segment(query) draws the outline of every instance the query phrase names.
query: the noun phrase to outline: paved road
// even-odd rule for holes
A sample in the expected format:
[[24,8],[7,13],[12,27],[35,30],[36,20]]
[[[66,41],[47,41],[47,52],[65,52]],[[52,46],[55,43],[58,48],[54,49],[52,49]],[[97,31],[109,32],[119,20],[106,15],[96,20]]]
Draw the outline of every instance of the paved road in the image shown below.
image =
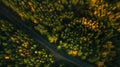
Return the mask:
[[59,51],[51,44],[43,38],[37,33],[30,28],[26,25],[24,24],[22,20],[18,18],[14,15],[12,14],[10,10],[9,11],[7,7],[6,9],[6,6],[2,3],[0,1],[0,14],[4,16],[11,21],[11,23],[15,24],[15,25],[25,32],[27,34],[36,40],[37,42],[45,47],[55,55],[56,57],[69,62],[74,64],[78,66],[79,67],[94,67],[92,65],[82,61],[74,58],[74,57],[67,55],[65,52]]

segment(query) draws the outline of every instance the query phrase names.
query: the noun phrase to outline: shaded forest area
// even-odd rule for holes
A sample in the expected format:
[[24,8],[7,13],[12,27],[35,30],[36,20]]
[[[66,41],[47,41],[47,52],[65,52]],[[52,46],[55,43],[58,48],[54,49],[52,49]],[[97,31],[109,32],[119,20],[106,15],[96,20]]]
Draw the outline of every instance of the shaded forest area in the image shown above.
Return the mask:
[[[94,66],[92,67],[120,67],[120,1],[118,0],[111,1],[109,0],[1,0],[0,2],[7,6],[7,8],[11,14],[12,14],[17,18],[24,22],[21,23],[24,24],[32,30],[34,31],[41,36],[53,46],[57,49],[56,52],[59,51],[65,52],[68,56],[72,57],[81,61],[81,66],[77,66],[80,67],[84,67],[84,64],[86,67],[90,67],[89,64]],[[35,38],[31,38],[35,35],[31,36],[30,37],[28,32],[27,34],[22,30],[18,27],[21,26],[22,29],[23,25],[19,25],[18,22],[12,22],[11,23],[10,18],[12,19],[14,17],[8,15],[2,16],[9,13],[2,13],[4,14],[0,13],[0,67],[22,67],[20,66],[27,67],[67,67],[65,66],[73,67],[77,67],[76,64],[77,61],[72,61],[72,65],[69,61],[69,58],[66,62],[66,58],[62,59],[61,58],[60,59],[61,54],[58,53],[60,56],[55,57],[54,50],[53,53],[50,50],[53,49],[51,46],[49,51],[49,49],[48,49],[35,40]],[[17,26],[12,23],[16,23],[20,26]]]

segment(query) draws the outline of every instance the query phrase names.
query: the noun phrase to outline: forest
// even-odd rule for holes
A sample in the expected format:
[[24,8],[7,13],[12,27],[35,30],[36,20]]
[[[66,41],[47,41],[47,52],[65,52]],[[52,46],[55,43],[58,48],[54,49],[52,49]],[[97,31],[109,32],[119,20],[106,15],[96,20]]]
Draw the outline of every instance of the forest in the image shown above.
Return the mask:
[[0,0],[0,67],[68,67],[66,66],[73,67],[120,67],[120,1],[118,0],[110,1],[112,0]]

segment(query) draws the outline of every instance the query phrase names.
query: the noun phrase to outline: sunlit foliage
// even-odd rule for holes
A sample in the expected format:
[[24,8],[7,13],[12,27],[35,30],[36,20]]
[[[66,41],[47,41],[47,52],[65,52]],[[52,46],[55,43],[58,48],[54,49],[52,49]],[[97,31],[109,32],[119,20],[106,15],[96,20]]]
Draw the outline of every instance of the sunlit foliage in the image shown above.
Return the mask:
[[[118,2],[113,3],[108,0],[28,0],[30,1],[24,0],[10,0],[6,1],[2,1],[9,7],[15,11],[20,16],[23,21],[30,20],[32,21],[33,25],[32,29],[33,29],[38,32],[42,35],[59,50],[63,50],[64,51],[68,54],[79,59],[81,59],[88,62],[93,64],[96,66],[101,67],[118,66],[119,61],[120,58],[117,56],[120,56],[119,52],[120,46],[118,46],[120,39],[116,37],[118,37],[120,33],[120,6],[120,2],[117,0]],[[52,64],[54,62],[53,58],[50,57],[48,61],[45,56],[49,57],[49,55],[50,54],[45,51],[47,50],[40,48],[42,49],[37,50],[33,46],[35,42],[31,43],[29,37],[28,39],[26,35],[22,34],[19,33],[22,33],[22,32],[17,30],[17,31],[14,36],[10,35],[10,42],[15,42],[13,43],[18,44],[16,50],[18,50],[18,56],[26,57],[26,56],[31,58],[23,59],[25,64],[34,62],[34,61],[42,63],[49,62]],[[0,31],[4,32],[4,36],[1,35],[1,38],[5,39],[9,34],[4,31],[12,31],[8,29],[12,28],[13,30],[13,27],[8,28],[2,23]],[[9,55],[5,55],[4,58],[5,59],[9,60],[11,56]],[[31,57],[31,52],[33,52],[38,57]],[[46,59],[40,59],[41,54],[46,55],[42,56]],[[1,41],[5,46],[8,43],[5,43]],[[26,22],[27,26],[31,22]],[[26,39],[23,38],[21,37],[26,36]],[[1,20],[1,22],[6,22],[2,20]],[[35,61],[36,58],[40,58],[36,60]],[[20,34],[18,36],[17,33],[18,33]],[[45,53],[40,53],[40,52],[44,52]],[[34,45],[38,46],[37,44]],[[115,62],[112,64],[110,63]],[[117,64],[118,64],[118,65],[114,65]]]

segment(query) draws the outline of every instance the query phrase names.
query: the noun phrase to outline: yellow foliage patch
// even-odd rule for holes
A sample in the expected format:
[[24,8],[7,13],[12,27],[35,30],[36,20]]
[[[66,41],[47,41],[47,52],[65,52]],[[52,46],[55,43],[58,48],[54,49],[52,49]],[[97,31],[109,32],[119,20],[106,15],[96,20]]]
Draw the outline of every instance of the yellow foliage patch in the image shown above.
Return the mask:
[[77,50],[73,50],[72,53],[73,56],[77,56],[78,55],[78,51]]
[[50,36],[48,39],[51,43],[56,42],[58,38],[54,36]]
[[9,60],[11,58],[8,56],[4,56],[4,59]]
[[105,62],[99,61],[97,64],[98,67],[103,67],[104,63]]

